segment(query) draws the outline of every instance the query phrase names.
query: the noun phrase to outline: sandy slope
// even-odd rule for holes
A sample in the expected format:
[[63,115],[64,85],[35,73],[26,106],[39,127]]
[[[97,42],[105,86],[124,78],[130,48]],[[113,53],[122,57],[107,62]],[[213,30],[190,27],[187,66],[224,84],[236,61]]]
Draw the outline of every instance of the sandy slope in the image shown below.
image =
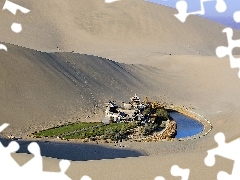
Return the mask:
[[[189,17],[186,23],[182,23],[172,15],[178,11],[167,7],[160,6],[141,0],[125,0],[110,4],[105,4],[103,0],[81,0],[61,1],[55,0],[48,2],[47,0],[37,1],[18,0],[17,3],[31,10],[30,14],[24,14],[18,13],[15,17],[7,11],[3,11],[0,20],[2,27],[0,31],[0,37],[1,41],[17,44],[39,50],[48,51],[57,51],[59,47],[63,51],[75,51],[83,53],[98,55],[120,61],[128,62],[131,60],[142,58],[153,53],[170,54],[194,54],[213,55],[216,47],[220,44],[226,44],[225,36],[221,33],[223,26],[198,17]],[[23,27],[23,31],[21,35],[12,33],[10,29],[11,24],[16,21],[22,23]]]
[[[220,131],[225,133],[228,141],[239,137],[239,115],[238,111],[239,107],[239,96],[237,96],[239,87],[237,71],[230,69],[227,59],[221,60],[214,57],[201,58],[194,56],[184,56],[173,59],[166,60],[161,59],[153,65],[159,69],[147,67],[142,65],[129,66],[121,64],[130,74],[141,72],[138,76],[141,80],[141,84],[146,82],[145,76],[150,75],[155,85],[149,86],[145,89],[139,88],[138,92],[144,93],[147,90],[151,90],[160,95],[165,95],[167,100],[177,105],[182,105],[194,107],[195,111],[203,115],[212,122],[213,129],[208,136],[198,140],[181,142],[149,143],[130,143],[132,144],[121,143],[128,146],[122,150],[132,149],[136,150],[140,153],[151,155],[150,157],[146,157],[125,159],[83,162],[73,162],[67,174],[74,179],[78,179],[84,174],[88,174],[94,179],[153,179],[158,175],[162,175],[169,179],[173,179],[169,172],[172,165],[177,164],[183,168],[191,168],[191,174],[190,178],[197,179],[214,179],[219,170],[226,170],[230,173],[232,165],[230,161],[224,161],[220,158],[217,158],[217,165],[213,168],[206,168],[203,162],[207,150],[217,146],[213,139],[214,134]],[[32,109],[37,109],[37,113],[44,113],[49,117],[58,112],[61,107],[58,103],[65,106],[61,110],[63,114],[68,111],[68,106],[79,105],[85,101],[77,102],[80,98],[72,80],[62,76],[62,72],[66,73],[70,70],[69,65],[65,65],[63,69],[61,66],[52,66],[51,59],[55,60],[60,63],[67,57],[71,57],[70,63],[77,67],[84,66],[84,62],[88,64],[94,63],[102,61],[102,66],[105,70],[109,70],[117,64],[110,61],[86,56],[87,60],[85,62],[83,55],[60,54],[46,55],[53,58],[43,58],[45,63],[41,63],[42,58],[37,59],[37,54],[42,55],[46,53],[40,53],[20,48],[10,47],[15,51],[6,55],[8,61],[1,60],[5,62],[4,67],[1,71],[2,75],[7,66],[13,67],[10,63],[17,63],[16,52],[21,51],[17,57],[24,56],[32,56],[28,59],[21,58],[26,66],[21,67],[22,61],[14,71],[15,72],[25,69],[25,73],[18,74],[13,79],[14,73],[8,74],[8,80],[2,81],[6,84],[12,79],[16,84],[18,80],[27,84],[22,85],[15,89],[4,90],[7,86],[1,86],[5,94],[1,97],[10,99],[3,102],[9,103],[18,113],[19,104],[26,107],[24,110],[28,114],[35,116],[36,111],[31,112]],[[100,154],[111,151],[114,156],[118,157],[122,148],[109,146],[105,151],[104,148],[100,151],[100,147],[89,145],[89,147],[93,152],[91,156],[87,150],[81,154],[73,153],[71,157],[87,156],[91,157],[95,155],[105,157]],[[57,160],[45,158],[44,163],[45,170],[58,171],[57,166]],[[33,96],[28,101],[17,94],[17,90],[28,96],[37,92],[38,100]],[[22,112],[18,114],[17,121],[14,119],[10,122],[18,128],[22,127],[19,122],[24,113]],[[20,122],[30,126],[32,124],[28,121],[44,121],[47,119],[27,119],[27,117]],[[28,82],[33,81],[32,78],[36,81],[35,90],[27,86]],[[108,92],[117,96],[125,95],[120,91],[127,92],[124,90]],[[135,76],[132,75],[128,78],[123,79],[131,82],[125,83],[130,86]],[[21,163],[25,162],[27,158],[21,155],[16,155]],[[44,103],[52,105],[47,110],[41,108]],[[58,150],[55,155],[61,155],[66,149]],[[87,68],[83,67],[80,72],[87,76],[88,72],[82,73]],[[22,76],[30,72],[33,74],[27,78]],[[4,109],[0,112],[7,113],[12,111]],[[74,56],[79,56],[80,61],[74,60]],[[47,76],[44,78],[34,77],[37,72],[38,76]],[[101,99],[101,96],[97,96],[94,91],[95,99]],[[114,72],[122,70],[118,65]],[[103,169],[108,169],[108,173],[102,173]],[[122,78],[116,78],[115,81],[121,82]],[[109,69],[107,69],[109,62],[113,66]],[[89,91],[84,97],[91,97]],[[91,86],[97,86],[97,84],[90,82]],[[29,91],[29,93],[23,91],[26,87]],[[22,103],[15,104],[15,99]],[[54,83],[47,85],[48,80]],[[71,118],[76,114],[72,114],[67,117]],[[59,88],[60,92],[56,92],[55,88]],[[32,104],[29,111],[28,103]],[[61,71],[54,72],[59,67]],[[78,79],[80,86],[82,78]],[[1,107],[8,107],[5,103]],[[103,84],[106,81],[97,81]],[[55,117],[55,122],[60,120]],[[13,72],[10,70],[4,73]],[[0,57],[4,57],[3,52]],[[10,116],[15,116],[11,112]],[[15,85],[12,81],[11,86]],[[31,64],[33,59],[35,63]],[[108,74],[103,77],[107,78]],[[94,71],[98,68],[94,67]]]
[[[71,121],[80,120],[90,120],[84,118],[89,114],[91,120],[101,120],[104,108],[104,103],[112,99],[119,101],[128,101],[134,92],[139,92],[139,95],[151,95],[152,90],[149,91],[143,88],[152,85],[151,76],[158,69],[153,69],[150,74],[145,77],[147,79],[141,79],[140,72],[147,74],[149,67],[137,65],[127,65],[94,56],[82,55],[75,53],[44,53],[8,44],[9,52],[0,51],[1,57],[1,82],[0,86],[1,92],[1,122],[8,121],[15,130],[11,133],[18,136],[22,134],[16,131],[24,130],[27,133],[34,132],[34,127],[29,128],[29,126],[37,126],[47,124]],[[98,119],[92,117],[95,113]],[[20,124],[15,124],[15,122],[20,122]]]
[[[136,0],[126,0],[108,5],[99,0],[65,1],[28,1],[20,0],[16,2],[32,10],[31,14],[14,16],[5,11],[0,18],[0,22],[3,26],[0,30],[0,40],[47,52],[58,51],[57,46],[62,51],[72,51],[97,55],[134,65],[121,64],[97,57],[68,53],[43,53],[10,45],[8,53],[0,51],[1,67],[1,85],[1,123],[8,119],[12,126],[11,130],[22,129],[37,122],[57,122],[61,120],[75,120],[83,117],[77,112],[81,112],[82,105],[86,103],[92,107],[98,101],[99,105],[107,99],[109,95],[119,100],[122,96],[126,98],[136,91],[143,96],[147,95],[151,97],[161,98],[177,105],[182,105],[194,107],[196,111],[211,121],[213,128],[209,135],[199,140],[182,142],[161,143],[127,144],[129,148],[151,155],[150,157],[84,162],[74,162],[67,173],[74,179],[79,179],[80,175],[87,174],[94,179],[153,179],[158,175],[162,175],[169,179],[174,179],[169,173],[171,165],[177,164],[184,168],[191,168],[190,179],[216,179],[216,172],[224,169],[230,173],[232,163],[218,158],[215,168],[206,168],[203,162],[207,150],[217,146],[213,139],[215,133],[221,131],[225,133],[228,141],[239,137],[239,97],[238,92],[240,84],[236,69],[230,69],[228,59],[219,59],[215,57],[215,47],[226,44],[226,36],[220,32],[225,27],[197,17],[190,17],[185,24],[181,24],[173,15],[176,11],[172,9]],[[14,18],[23,23],[24,31],[19,35],[12,34],[9,28]],[[50,169],[58,162],[46,157],[45,162],[45,168]],[[239,37],[239,32],[237,32],[235,38]],[[24,160],[25,155],[18,158]],[[108,86],[110,81],[113,86]]]

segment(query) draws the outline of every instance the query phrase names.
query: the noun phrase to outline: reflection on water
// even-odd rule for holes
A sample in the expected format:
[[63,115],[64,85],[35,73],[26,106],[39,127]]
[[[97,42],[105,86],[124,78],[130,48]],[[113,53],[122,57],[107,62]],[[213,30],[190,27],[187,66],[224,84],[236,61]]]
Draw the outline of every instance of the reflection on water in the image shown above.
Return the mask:
[[176,121],[177,125],[177,133],[176,138],[182,138],[195,135],[201,132],[204,128],[204,126],[202,124],[195,120],[180,113],[176,112],[170,112],[170,116]]

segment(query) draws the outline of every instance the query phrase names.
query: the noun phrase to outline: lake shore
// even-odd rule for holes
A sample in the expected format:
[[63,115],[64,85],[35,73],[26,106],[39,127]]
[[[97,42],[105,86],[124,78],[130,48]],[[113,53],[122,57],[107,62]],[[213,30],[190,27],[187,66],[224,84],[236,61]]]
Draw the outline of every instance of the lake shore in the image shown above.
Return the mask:
[[[165,107],[167,111],[172,112],[176,112],[190,118],[189,121],[190,125],[192,121],[196,121],[203,125],[203,130],[201,130],[195,134],[191,133],[188,137],[187,132],[186,132],[184,137],[177,138],[171,137],[173,135],[168,135],[166,134],[178,133],[170,132],[173,128],[170,128],[171,123],[166,123],[166,127],[159,132],[154,132],[153,135],[149,134],[148,136],[136,136],[136,132],[135,131],[137,130],[131,130],[135,132],[135,133],[134,133],[126,139],[125,138],[122,140],[132,142],[134,141],[139,142],[160,141],[178,140],[180,141],[190,139],[194,139],[199,138],[206,135],[211,131],[212,127],[211,123],[201,115],[194,112],[188,109],[183,107],[167,106]],[[53,137],[51,137],[49,133],[45,138],[43,134],[43,137],[41,139],[45,140],[70,141],[74,140],[75,142],[84,143],[90,142],[103,143],[116,143],[116,141],[110,140],[109,139],[95,138],[93,139],[89,138],[73,139],[65,138],[60,135]],[[40,139],[39,135],[30,134],[26,134],[23,139]],[[71,124],[75,122],[70,122],[72,123],[64,123],[60,125],[54,126],[53,125],[50,129],[56,129],[57,132],[57,128],[61,128],[61,126]],[[40,132],[50,128],[42,128],[42,127],[38,129],[34,132]],[[13,139],[16,137],[12,136],[8,136],[9,139]],[[165,135],[160,135],[164,133],[170,138],[166,139]],[[188,128],[184,130],[188,131]],[[100,122],[98,121],[92,121],[95,122]],[[183,122],[178,122],[182,124]],[[132,136],[136,138],[133,139]],[[154,140],[152,140],[156,138],[158,139]],[[174,118],[178,118],[180,117],[176,117]],[[176,120],[178,119],[174,119],[172,120]],[[79,120],[78,122],[75,123],[79,123]],[[51,134],[54,133],[53,131]],[[138,131],[137,129],[138,134],[139,129]],[[67,132],[70,133],[72,132]]]
[[188,140],[192,140],[200,138],[207,135],[212,129],[213,127],[210,121],[205,118],[201,115],[195,112],[194,111],[187,108],[181,107],[176,107],[172,106],[168,108],[171,111],[175,111],[180,113],[197,121],[203,125],[203,129],[200,133],[187,137],[179,138],[175,140],[181,141]]
[[[149,156],[181,152],[187,151],[184,147],[188,147],[188,151],[194,150],[193,142],[202,137],[206,136],[209,131],[208,127],[211,127],[206,119],[201,119],[200,116],[185,108],[172,108],[170,109],[178,110],[178,112],[195,119],[203,124],[204,122],[209,126],[204,126],[204,130],[200,133],[191,137],[176,139],[173,138],[169,141],[163,140],[156,142],[139,141],[137,142],[127,140],[123,140],[118,142],[104,141],[91,141],[85,142],[84,139],[75,139],[63,140],[59,138],[33,138],[29,137],[17,140],[21,147],[19,153],[28,153],[27,148],[28,144],[32,142],[37,142],[43,150],[41,155],[48,157],[73,160],[74,161],[81,161],[92,160],[109,159],[122,158],[144,156]],[[64,153],[68,149],[79,149],[75,154],[73,150],[71,156]],[[108,155],[104,155],[109,149]],[[89,148],[91,149],[89,152]]]

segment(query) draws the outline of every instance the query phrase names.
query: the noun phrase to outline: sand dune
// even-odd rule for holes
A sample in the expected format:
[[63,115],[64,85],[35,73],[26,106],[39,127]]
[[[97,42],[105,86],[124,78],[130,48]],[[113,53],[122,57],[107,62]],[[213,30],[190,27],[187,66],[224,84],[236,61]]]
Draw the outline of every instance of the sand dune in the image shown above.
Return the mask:
[[[224,169],[230,169],[232,164],[218,159],[217,165],[211,170],[203,165],[203,159],[206,155],[207,150],[217,146],[213,139],[214,134],[221,131],[225,133],[228,142],[240,136],[238,127],[239,121],[239,96],[237,96],[239,87],[237,71],[230,69],[227,59],[222,60],[212,57],[181,56],[167,60],[161,59],[153,65],[157,68],[141,65],[131,65],[121,64],[101,58],[90,56],[68,53],[44,53],[8,45],[14,51],[6,53],[1,50],[1,60],[3,65],[1,71],[1,77],[6,77],[1,80],[1,97],[2,101],[1,108],[1,122],[9,121],[11,125],[7,133],[13,133],[32,132],[35,128],[25,129],[26,126],[38,125],[43,123],[50,124],[66,120],[76,120],[76,118],[83,118],[81,109],[85,103],[92,107],[95,101],[91,97],[91,91],[96,100],[104,101],[105,92],[119,100],[123,97],[128,97],[133,93],[125,90],[126,86],[142,95],[148,94],[152,97],[162,98],[177,105],[193,106],[197,112],[209,119],[213,126],[213,130],[205,137],[194,141],[147,143],[121,143],[128,147],[124,153],[120,148],[109,147],[103,152],[114,152],[110,157],[124,156],[128,153],[128,149],[133,150],[138,154],[146,154],[151,156],[147,157],[105,161],[74,162],[67,173],[71,178],[78,179],[82,174],[87,174],[96,179],[135,179],[155,178],[159,174],[171,179],[170,170],[171,165],[176,164],[186,168],[191,167],[191,177],[199,179],[199,172],[204,174],[200,179],[214,178],[218,170],[222,170],[224,162]],[[57,171],[57,160],[44,158],[44,164],[45,170]],[[84,85],[82,75],[88,80],[90,89],[86,92],[84,87],[77,88],[74,79],[79,86]],[[104,86],[110,75],[110,82],[113,75],[114,90]],[[94,155],[87,157],[88,151],[84,153],[70,156],[72,158],[81,156],[84,160],[90,158]],[[24,155],[16,155],[19,162],[24,163],[28,157]],[[100,77],[106,79],[95,81],[96,73],[105,74]],[[94,152],[101,153],[95,145],[88,145]],[[102,166],[108,169],[115,168],[106,173],[102,174]],[[81,99],[81,94],[86,98],[91,99],[90,103]],[[64,148],[56,154],[64,153]],[[113,170],[116,169],[121,170],[121,174]],[[80,71],[80,75],[73,74]],[[101,63],[101,70],[99,67],[98,63]],[[118,84],[124,84],[123,88]],[[143,170],[142,166],[148,167]],[[98,89],[104,87],[103,91]],[[122,76],[118,78],[114,75]],[[106,74],[100,71],[104,70]]]
[[[103,0],[76,0],[60,2],[56,0],[49,2],[45,0],[41,1],[33,1],[21,0],[16,2],[32,11],[28,14],[24,14],[18,13],[15,17],[9,11],[3,11],[0,20],[2,27],[0,31],[0,37],[1,41],[20,45],[38,50],[47,51],[75,51],[80,53],[97,55],[115,60],[119,62],[143,62],[145,58],[154,53],[158,53],[164,55],[174,54],[211,55],[215,55],[214,51],[217,46],[226,44],[226,36],[221,32],[224,26],[196,16],[190,16],[185,24],[179,21],[172,15],[177,13],[176,10],[141,0],[125,0],[109,4],[105,4]],[[22,23],[23,27],[21,34],[16,34],[11,31],[10,26],[15,21]]]
[[[44,122],[48,124],[52,121],[54,124],[63,121],[71,121],[79,119],[83,120],[87,115],[91,116],[91,120],[96,120],[91,115],[95,113],[100,113],[98,119],[100,121],[102,117],[104,108],[104,103],[111,99],[128,101],[132,94],[139,91],[142,94],[151,94],[145,89],[138,91],[144,87],[146,87],[153,82],[141,79],[139,74],[140,70],[137,65],[128,65],[117,63],[117,62],[94,56],[76,54],[72,53],[44,53],[8,44],[9,52],[0,51],[1,57],[1,83],[0,87],[1,91],[1,122],[8,121],[14,130],[13,134],[20,135],[17,131],[23,130],[31,132],[34,128],[28,130],[29,124],[38,126]],[[139,65],[141,72],[147,72],[147,67]],[[15,122],[21,123],[15,125]],[[154,70],[150,74],[154,72]]]
[[[170,165],[177,164],[184,168],[191,168],[190,179],[215,179],[217,172],[223,169],[231,171],[231,163],[218,158],[216,166],[210,170],[206,168],[203,162],[207,150],[217,146],[213,139],[215,133],[220,131],[225,133],[227,142],[239,137],[239,96],[240,82],[237,76],[238,69],[231,69],[227,58],[221,59],[215,58],[215,47],[227,44],[226,37],[222,32],[223,26],[199,17],[190,17],[183,25],[173,15],[177,10],[138,0],[124,0],[111,4],[105,4],[101,1],[92,0],[52,1],[34,1],[20,0],[16,2],[32,10],[30,14],[14,16],[5,10],[0,18],[1,27],[0,32],[0,41],[30,48],[30,49],[8,44],[9,52],[0,51],[1,66],[0,71],[1,105],[0,103],[1,122],[8,120],[11,126],[5,133],[14,133],[18,135],[34,131],[40,125],[45,126],[63,121],[72,121],[85,118],[86,112],[85,105],[89,108],[92,113],[99,109],[95,118],[101,117],[100,108],[106,100],[113,99],[127,101],[129,96],[136,92],[141,96],[159,99],[188,107],[194,107],[196,112],[206,117],[213,124],[213,129],[206,137],[194,141],[154,143],[135,143],[127,144],[128,148],[133,149],[141,154],[146,154],[150,157],[102,161],[74,162],[67,173],[74,179],[79,179],[80,175],[87,174],[94,179],[153,179],[158,175],[162,175],[169,179],[174,179],[170,174]],[[15,21],[22,22],[24,30],[21,34],[14,34],[10,29],[11,22]],[[51,169],[57,165],[57,160],[45,158],[45,168]],[[235,31],[235,39],[240,36],[239,31]],[[19,159],[26,160],[25,155],[20,155]],[[97,56],[113,59],[114,61],[101,58]],[[107,173],[102,173],[103,169],[107,169]],[[98,108],[94,109],[97,104]]]

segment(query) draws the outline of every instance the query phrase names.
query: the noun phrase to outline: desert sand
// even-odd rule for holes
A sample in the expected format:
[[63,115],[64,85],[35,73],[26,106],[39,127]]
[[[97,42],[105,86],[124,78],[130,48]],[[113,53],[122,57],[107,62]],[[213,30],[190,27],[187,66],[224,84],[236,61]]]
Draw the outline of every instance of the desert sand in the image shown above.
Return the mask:
[[[208,150],[217,146],[213,136],[218,132],[224,132],[227,142],[239,138],[239,116],[240,98],[238,94],[240,83],[237,73],[239,69],[231,69],[228,58],[218,59],[215,54],[216,47],[227,44],[226,35],[221,32],[225,27],[200,17],[192,16],[183,24],[172,15],[178,12],[170,8],[139,0],[125,0],[107,5],[101,0],[50,1],[34,1],[20,0],[15,2],[31,10],[30,14],[19,14],[15,16],[4,10],[0,19],[3,28],[0,29],[0,41],[8,46],[8,52],[0,51],[1,62],[0,76],[1,104],[0,102],[1,123],[8,122],[11,126],[4,131],[2,135],[13,135],[25,138],[27,134],[31,133],[38,129],[52,126],[64,122],[97,120],[102,118],[104,103],[110,99],[127,101],[135,92],[141,97],[147,96],[151,99],[161,100],[178,106],[193,107],[194,111],[202,115],[212,123],[214,129],[206,136],[196,140],[150,143],[129,143],[123,142],[124,147],[109,145],[82,144],[78,151],[74,151],[77,146],[75,145],[68,149],[59,150],[56,145],[57,152],[50,152],[55,155],[55,159],[44,157],[44,170],[59,171],[57,158],[77,159],[82,162],[72,162],[67,174],[73,179],[79,179],[82,175],[87,174],[93,179],[154,179],[157,175],[163,176],[167,179],[180,179],[169,174],[171,166],[176,164],[183,168],[191,168],[190,179],[216,179],[218,171],[223,170],[231,173],[232,161],[217,157],[216,165],[210,168],[205,166],[204,159]],[[21,22],[24,30],[19,34],[12,33],[10,27],[13,21]],[[22,165],[30,156],[25,154],[13,154]],[[44,152],[50,151],[48,145],[43,143]],[[239,37],[239,31],[234,31],[234,39]],[[126,156],[132,156],[131,158],[111,159],[115,157],[121,158]],[[25,141],[21,144],[26,148]],[[81,161],[90,159],[94,161]],[[89,115],[89,119],[84,118]],[[102,158],[107,160],[97,160]]]

